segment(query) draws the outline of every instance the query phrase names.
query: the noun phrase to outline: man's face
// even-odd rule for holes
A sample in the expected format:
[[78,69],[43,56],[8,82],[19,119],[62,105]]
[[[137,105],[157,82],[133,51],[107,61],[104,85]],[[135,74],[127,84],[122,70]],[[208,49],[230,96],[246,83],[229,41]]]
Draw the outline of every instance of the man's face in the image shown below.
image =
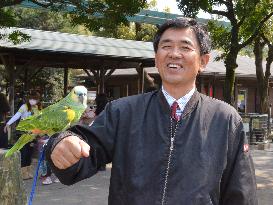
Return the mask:
[[159,42],[158,49],[155,55],[155,64],[158,69],[164,87],[176,86],[182,86],[186,88],[193,88],[195,85],[195,80],[198,72],[203,70],[207,63],[209,59],[209,55],[207,54],[200,56],[200,47],[198,41],[194,32],[189,28],[180,29],[176,29],[170,28],[165,31],[161,37]]

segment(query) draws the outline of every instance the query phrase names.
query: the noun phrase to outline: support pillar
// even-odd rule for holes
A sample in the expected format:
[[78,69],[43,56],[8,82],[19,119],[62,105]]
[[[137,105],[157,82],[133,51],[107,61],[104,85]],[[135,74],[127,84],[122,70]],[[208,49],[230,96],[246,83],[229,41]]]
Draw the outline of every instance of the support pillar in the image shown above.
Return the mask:
[[144,91],[144,68],[141,63],[138,68],[136,68],[138,75],[138,94],[141,93],[145,92]]
[[67,94],[67,92],[68,88],[67,90],[68,86],[68,68],[64,68],[64,96],[68,95]]

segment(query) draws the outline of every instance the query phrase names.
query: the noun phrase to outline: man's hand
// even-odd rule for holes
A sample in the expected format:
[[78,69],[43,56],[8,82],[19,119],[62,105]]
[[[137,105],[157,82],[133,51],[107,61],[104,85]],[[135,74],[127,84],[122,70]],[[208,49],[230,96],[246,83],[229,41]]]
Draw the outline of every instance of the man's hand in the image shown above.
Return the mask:
[[80,158],[89,156],[90,146],[85,142],[76,136],[68,136],[59,142],[53,150],[51,154],[51,158],[55,166],[60,169],[65,169],[72,166],[80,160]]

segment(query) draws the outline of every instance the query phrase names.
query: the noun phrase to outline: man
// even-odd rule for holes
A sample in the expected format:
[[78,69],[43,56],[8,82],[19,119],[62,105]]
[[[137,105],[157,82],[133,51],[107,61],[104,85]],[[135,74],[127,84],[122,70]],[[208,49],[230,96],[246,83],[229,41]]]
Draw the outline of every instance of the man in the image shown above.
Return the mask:
[[201,94],[196,91],[195,84],[197,74],[204,70],[209,60],[210,42],[207,31],[193,19],[184,18],[168,21],[159,28],[154,40],[155,62],[162,79],[162,86],[161,90],[120,99],[107,104],[105,109],[96,119],[91,127],[76,126],[50,140],[46,152],[56,174],[64,184],[72,184],[95,174],[101,165],[112,162],[112,170],[108,203],[112,205],[249,205],[257,205],[255,176],[252,160],[247,149],[244,149],[245,139],[242,120],[234,108],[225,103]]

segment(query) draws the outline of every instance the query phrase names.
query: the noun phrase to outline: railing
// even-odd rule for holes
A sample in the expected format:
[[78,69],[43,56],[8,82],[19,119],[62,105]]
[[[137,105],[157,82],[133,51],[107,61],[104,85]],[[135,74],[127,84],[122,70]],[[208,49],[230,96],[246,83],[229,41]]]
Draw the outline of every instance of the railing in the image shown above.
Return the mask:
[[271,123],[268,122],[269,119],[267,114],[247,113],[249,114],[240,113],[243,120],[244,126],[248,140],[250,144],[255,144],[264,143],[268,141],[268,137],[272,134],[267,132],[270,130],[269,127],[270,126],[273,128]]

